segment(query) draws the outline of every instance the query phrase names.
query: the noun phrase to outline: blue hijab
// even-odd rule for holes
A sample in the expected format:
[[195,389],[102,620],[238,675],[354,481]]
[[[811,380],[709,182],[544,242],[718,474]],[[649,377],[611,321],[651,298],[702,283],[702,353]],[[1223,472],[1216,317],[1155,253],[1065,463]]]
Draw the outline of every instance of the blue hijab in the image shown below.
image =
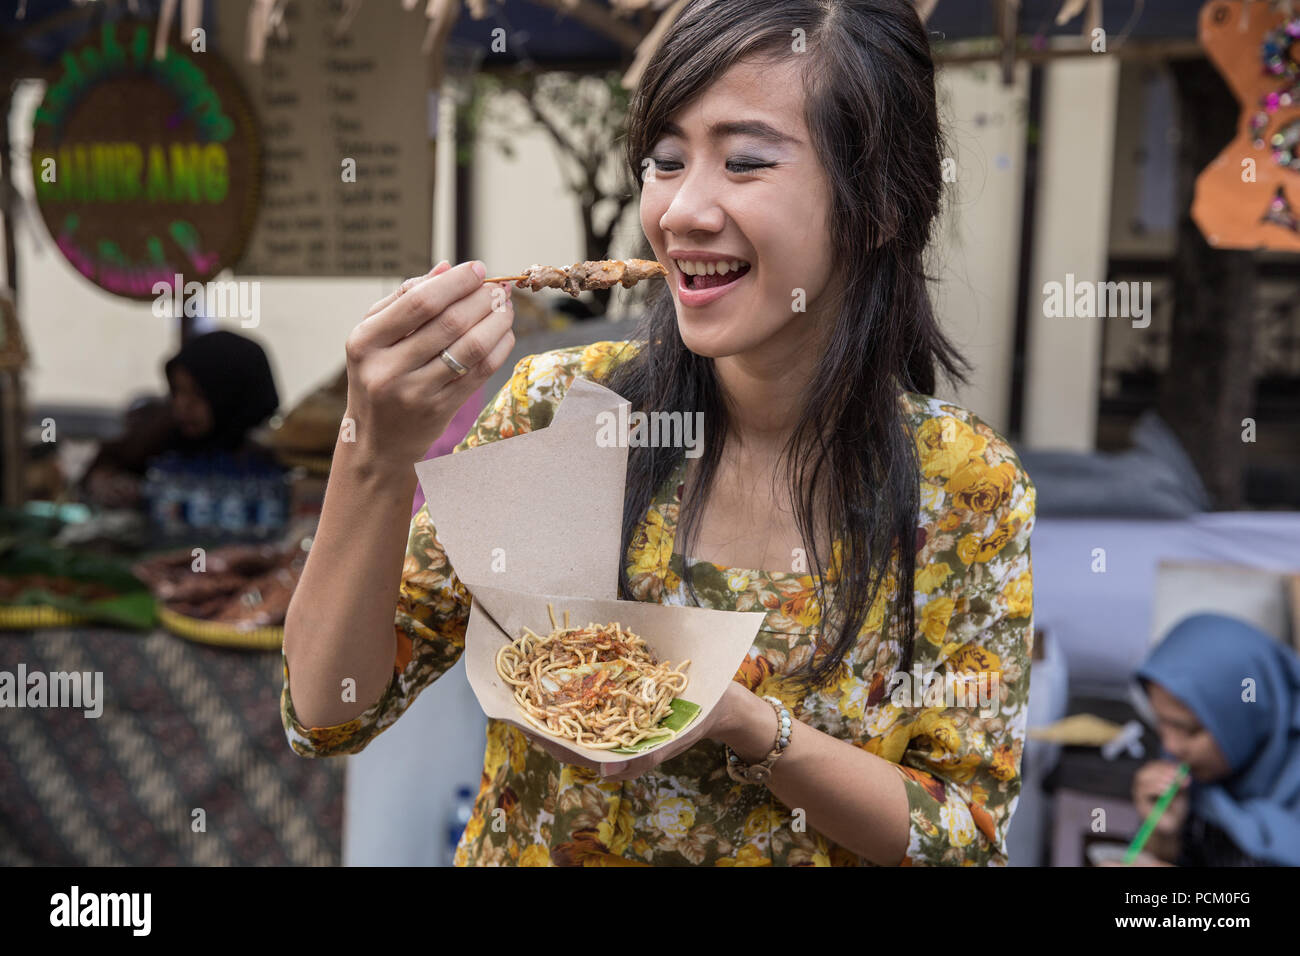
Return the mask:
[[[1187,706],[1213,735],[1232,769],[1230,776],[1214,783],[1191,782],[1191,812],[1221,827],[1243,852],[1279,865],[1300,866],[1300,658],[1286,646],[1243,621],[1217,614],[1196,614],[1177,623],[1137,672],[1137,678],[1156,682]],[[1254,702],[1243,701],[1247,677],[1254,681]]]

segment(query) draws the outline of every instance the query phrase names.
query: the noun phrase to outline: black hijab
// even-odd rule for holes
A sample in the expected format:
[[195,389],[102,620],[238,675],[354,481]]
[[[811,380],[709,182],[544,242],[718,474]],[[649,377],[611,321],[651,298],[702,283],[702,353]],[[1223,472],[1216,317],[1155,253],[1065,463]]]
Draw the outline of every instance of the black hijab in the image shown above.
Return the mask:
[[258,344],[233,332],[218,330],[195,337],[185,344],[178,353],[164,365],[169,384],[176,366],[184,367],[194,378],[212,410],[213,430],[208,436],[187,443],[191,450],[233,450],[243,444],[248,432],[271,416],[279,406],[279,398],[266,354]]

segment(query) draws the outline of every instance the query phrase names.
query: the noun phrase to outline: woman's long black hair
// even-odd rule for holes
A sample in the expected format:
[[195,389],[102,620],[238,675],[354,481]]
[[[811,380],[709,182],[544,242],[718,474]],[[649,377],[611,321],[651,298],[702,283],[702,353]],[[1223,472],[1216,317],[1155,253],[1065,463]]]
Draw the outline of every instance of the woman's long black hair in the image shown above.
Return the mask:
[[[790,57],[803,65],[807,125],[831,186],[833,323],[816,377],[798,398],[801,416],[783,453],[800,537],[806,542],[826,637],[839,625],[833,645],[820,639],[817,652],[791,676],[811,688],[835,678],[885,580],[895,546],[900,563],[893,615],[904,622],[901,670],[910,670],[916,631],[913,598],[920,482],[915,440],[901,413],[901,391],[933,394],[937,364],[951,380],[963,381],[970,366],[941,331],[931,307],[923,259],[941,203],[943,140],[938,121],[933,62],[927,32],[909,0],[690,0],[667,31],[631,102],[625,161],[636,183],[668,120],[740,60],[753,57]],[[633,410],[703,413],[705,436],[694,493],[683,498],[676,552],[687,556],[728,434],[728,417],[712,361],[687,350],[677,329],[673,299],[663,284],[632,337],[650,344],[612,369],[602,382],[630,401]],[[621,552],[626,555],[656,491],[683,460],[685,448],[630,447]],[[817,529],[827,527],[843,541],[839,578],[828,588]],[[623,599],[632,597],[626,566],[618,582]],[[699,604],[689,571],[684,577],[692,599]]]

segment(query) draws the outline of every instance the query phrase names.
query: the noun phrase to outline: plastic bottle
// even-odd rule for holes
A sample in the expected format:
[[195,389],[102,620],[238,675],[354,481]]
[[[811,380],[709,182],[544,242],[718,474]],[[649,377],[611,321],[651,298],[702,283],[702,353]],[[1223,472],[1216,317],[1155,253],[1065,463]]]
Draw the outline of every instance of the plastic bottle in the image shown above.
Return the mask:
[[212,491],[212,482],[211,459],[205,457],[188,469],[190,477],[185,510],[187,523],[194,531],[209,531],[214,525],[214,503]]
[[286,488],[283,473],[277,469],[271,468],[259,475],[256,482],[257,494],[256,498],[257,516],[255,523],[260,536],[270,537],[279,533],[284,528],[286,517]]
[[158,528],[165,538],[179,537],[185,531],[185,505],[188,488],[188,476],[179,457],[173,453],[169,453],[159,462],[159,485],[154,511],[158,519]]
[[443,866],[454,866],[454,857],[461,838],[473,812],[473,790],[468,786],[461,785],[456,791],[455,803],[447,819],[447,843],[445,848]]
[[247,521],[247,508],[243,488],[244,476],[236,471],[232,465],[223,461],[219,466],[218,479],[216,492],[218,519],[218,524],[223,534],[237,536],[245,533]]

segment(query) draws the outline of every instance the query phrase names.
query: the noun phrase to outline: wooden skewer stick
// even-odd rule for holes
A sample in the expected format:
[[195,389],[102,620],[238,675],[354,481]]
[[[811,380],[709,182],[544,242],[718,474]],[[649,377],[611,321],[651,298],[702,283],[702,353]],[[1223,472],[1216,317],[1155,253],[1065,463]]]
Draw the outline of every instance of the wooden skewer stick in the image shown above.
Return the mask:
[[527,279],[528,275],[515,275],[513,276],[507,276],[486,278],[483,280],[485,283],[498,282],[519,281]]

